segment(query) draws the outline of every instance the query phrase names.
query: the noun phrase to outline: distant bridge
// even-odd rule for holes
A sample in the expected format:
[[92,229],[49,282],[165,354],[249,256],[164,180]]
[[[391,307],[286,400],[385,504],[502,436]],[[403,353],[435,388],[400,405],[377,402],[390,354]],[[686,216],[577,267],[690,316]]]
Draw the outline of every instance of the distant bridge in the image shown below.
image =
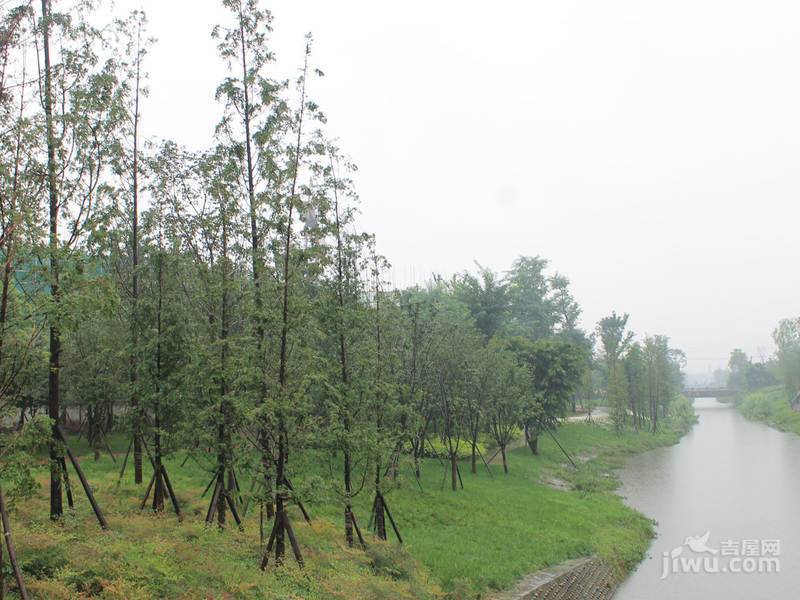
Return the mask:
[[704,386],[697,386],[693,387],[688,387],[684,388],[683,393],[687,398],[717,398],[734,396],[736,391],[728,388]]

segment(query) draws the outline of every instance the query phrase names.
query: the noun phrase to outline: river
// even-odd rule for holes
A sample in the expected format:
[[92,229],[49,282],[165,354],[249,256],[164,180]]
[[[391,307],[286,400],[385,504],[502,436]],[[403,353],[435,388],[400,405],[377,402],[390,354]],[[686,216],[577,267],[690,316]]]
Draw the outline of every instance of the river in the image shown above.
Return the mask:
[[633,457],[620,472],[622,483],[620,492],[628,504],[657,521],[657,535],[645,559],[617,592],[614,600],[793,600],[800,597],[800,437],[748,421],[731,406],[712,399],[697,399],[694,405],[700,421],[677,445],[658,449]]

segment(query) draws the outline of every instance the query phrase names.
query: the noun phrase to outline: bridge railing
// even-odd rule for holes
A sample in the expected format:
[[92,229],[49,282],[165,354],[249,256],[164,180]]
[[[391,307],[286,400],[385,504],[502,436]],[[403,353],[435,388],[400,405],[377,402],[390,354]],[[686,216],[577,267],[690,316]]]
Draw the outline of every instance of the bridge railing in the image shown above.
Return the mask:
[[688,386],[684,388],[683,392],[687,397],[698,398],[707,397],[711,398],[732,396],[736,394],[736,390],[724,387],[706,386]]

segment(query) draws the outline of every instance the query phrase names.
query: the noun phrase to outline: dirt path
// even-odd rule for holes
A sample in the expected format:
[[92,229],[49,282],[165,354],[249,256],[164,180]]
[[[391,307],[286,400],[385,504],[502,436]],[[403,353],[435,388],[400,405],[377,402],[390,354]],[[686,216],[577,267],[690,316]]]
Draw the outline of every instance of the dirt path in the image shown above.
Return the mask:
[[[605,407],[598,407],[592,410],[591,416],[592,420],[601,421],[608,420],[609,416],[608,409]],[[571,416],[566,419],[569,422],[586,422],[589,415],[585,414],[580,414]]]

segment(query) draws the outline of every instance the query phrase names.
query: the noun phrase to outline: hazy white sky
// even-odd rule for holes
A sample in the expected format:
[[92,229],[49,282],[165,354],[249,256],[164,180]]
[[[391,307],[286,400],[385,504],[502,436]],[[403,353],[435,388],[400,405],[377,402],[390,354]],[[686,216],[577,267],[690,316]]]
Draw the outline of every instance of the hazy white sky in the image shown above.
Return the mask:
[[[772,353],[770,333],[780,318],[800,314],[800,288],[797,278],[800,172],[800,4],[789,1],[624,0],[472,1],[277,0],[263,3],[276,16],[273,44],[279,59],[277,76],[292,74],[302,58],[304,32],[315,33],[315,62],[328,76],[311,91],[329,117],[329,130],[360,167],[356,180],[362,200],[363,226],[377,234],[380,249],[393,262],[397,284],[424,280],[433,270],[447,274],[473,267],[473,260],[502,271],[519,255],[542,255],[571,279],[588,328],[612,310],[631,313],[631,327],[639,334],[665,333],[688,354],[690,372],[721,366],[736,345],[755,355]],[[158,42],[149,60],[152,94],[145,107],[145,132],[195,146],[206,144],[221,111],[212,94],[224,71],[210,36],[211,25],[226,19],[215,0],[117,0],[117,10],[144,7]]]

